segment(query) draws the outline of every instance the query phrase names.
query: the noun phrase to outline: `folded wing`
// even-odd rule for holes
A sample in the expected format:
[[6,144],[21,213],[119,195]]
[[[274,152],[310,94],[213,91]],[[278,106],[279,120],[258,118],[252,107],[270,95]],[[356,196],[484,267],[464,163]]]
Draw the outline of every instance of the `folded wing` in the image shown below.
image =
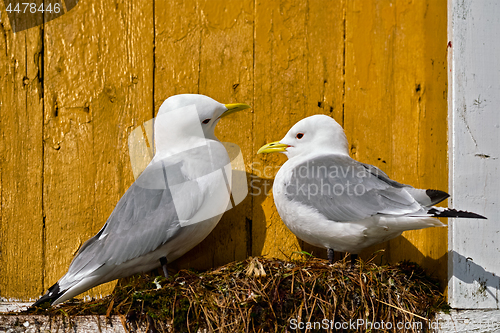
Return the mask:
[[364,219],[378,214],[382,215],[397,216],[413,214],[418,215],[425,215],[426,211],[409,192],[414,190],[412,187],[392,180],[378,168],[358,162],[345,155],[324,155],[300,164],[294,169],[289,183],[286,187],[286,195],[288,199],[313,207],[330,220],[338,222],[354,221]]

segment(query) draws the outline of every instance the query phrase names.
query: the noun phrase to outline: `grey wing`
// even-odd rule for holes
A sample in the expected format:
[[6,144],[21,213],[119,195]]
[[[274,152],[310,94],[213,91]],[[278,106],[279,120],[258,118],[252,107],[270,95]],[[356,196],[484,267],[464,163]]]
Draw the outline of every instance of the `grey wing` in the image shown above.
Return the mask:
[[404,215],[423,211],[422,206],[405,190],[412,187],[391,180],[387,175],[377,168],[356,161],[347,156],[337,155],[325,155],[305,162],[294,168],[290,181],[286,186],[286,195],[288,199],[313,207],[329,219],[339,222],[360,220],[377,214],[390,215]]
[[371,175],[372,176],[376,177],[382,181],[396,188],[404,188],[402,187],[412,188],[412,186],[400,183],[389,178],[389,176],[384,172],[382,170],[375,166],[359,162],[351,159],[353,161],[364,167]]
[[[201,204],[202,200],[200,193],[197,189],[187,189],[192,195],[191,200],[184,200],[180,203],[176,202],[176,206],[170,189],[168,185],[173,180],[178,186],[182,186],[183,175],[179,166],[170,166],[166,167],[160,164],[152,165],[150,164],[121,198],[102,229],[82,246],[72,262],[68,271],[69,274],[76,274],[81,271],[93,271],[106,263],[116,265],[151,252],[167,242],[182,230],[176,210],[191,211],[193,215]],[[197,186],[192,182],[185,182],[186,186]],[[179,203],[184,206],[179,208]],[[167,171],[169,181],[167,182]]]
[[417,189],[409,185],[402,184],[389,178],[383,171],[376,167],[368,164],[360,163],[364,167],[374,176],[385,182],[393,187],[400,188],[404,187],[407,192],[421,205],[426,207],[430,207],[444,200],[449,197],[449,194],[443,191],[430,189],[425,190],[423,189]]

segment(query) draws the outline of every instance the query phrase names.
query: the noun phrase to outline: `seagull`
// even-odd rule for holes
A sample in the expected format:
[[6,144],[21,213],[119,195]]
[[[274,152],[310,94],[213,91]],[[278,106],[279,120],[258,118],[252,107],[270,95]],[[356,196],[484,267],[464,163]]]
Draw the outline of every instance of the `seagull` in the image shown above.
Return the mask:
[[168,276],[166,264],[181,256],[203,240],[215,227],[230,203],[231,173],[230,161],[227,151],[214,134],[214,129],[221,118],[238,111],[250,108],[246,103],[222,104],[205,95],[183,94],[170,97],[162,104],[154,121],[154,141],[156,152],[149,164],[121,198],[101,230],[93,237],[83,244],[71,263],[66,274],[43,295],[33,306],[44,304],[56,305],[105,282],[162,267],[165,275]]
[[282,140],[266,144],[258,150],[258,154],[280,152],[289,157],[276,174],[273,186],[273,196],[278,213],[288,228],[299,238],[313,245],[327,249],[329,262],[333,263],[334,251],[347,252],[351,253],[351,265],[356,260],[357,254],[365,248],[398,237],[403,231],[446,226],[434,217],[452,217],[486,219],[483,216],[469,212],[433,206],[449,197],[446,192],[429,189],[418,189],[393,180],[377,167],[359,162],[351,158],[348,153],[348,142],[343,129],[334,119],[325,115],[315,115],[303,119],[294,125]]

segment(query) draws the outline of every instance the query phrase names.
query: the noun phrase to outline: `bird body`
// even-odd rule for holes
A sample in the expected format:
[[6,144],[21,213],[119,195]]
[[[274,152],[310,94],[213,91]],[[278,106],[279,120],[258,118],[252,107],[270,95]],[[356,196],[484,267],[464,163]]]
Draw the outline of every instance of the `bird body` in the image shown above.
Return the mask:
[[477,214],[432,206],[449,197],[444,191],[417,189],[390,179],[384,172],[373,166],[356,161],[349,156],[347,140],[342,127],[331,118],[324,115],[317,115],[303,119],[293,126],[282,140],[264,145],[258,153],[283,152],[288,158],[276,175],[273,186],[273,196],[279,215],[290,230],[299,238],[311,244],[328,249],[356,254],[370,246],[399,236],[403,231],[433,227],[446,226],[434,217],[456,217],[485,218]]
[[[317,187],[302,188],[312,200],[298,200],[294,199],[295,195],[291,193],[292,189],[299,191],[293,183],[294,171],[300,163],[300,159],[288,161],[281,167],[276,176],[273,188],[273,195],[278,212],[283,221],[295,235],[306,242],[316,246],[343,252],[358,253],[363,249],[372,245],[397,237],[405,230],[418,229],[435,226],[445,226],[439,220],[426,216],[413,216],[394,216],[377,214],[365,217],[360,217],[345,221],[340,218],[329,217],[327,212],[317,208],[309,203],[319,198],[316,192]],[[327,200],[336,197],[334,192],[337,188],[331,187],[331,196],[325,195]],[[321,155],[316,157],[329,159],[332,155]],[[420,210],[415,206],[419,204],[415,202],[413,205],[416,212]],[[355,190],[351,188],[353,195]]]
[[156,152],[151,162],[121,198],[101,230],[81,247],[71,263],[67,273],[39,300],[34,305],[45,303],[58,304],[100,284],[137,273],[149,271],[160,266],[160,259],[170,262],[178,258],[202,241],[217,224],[230,202],[231,172],[229,156],[223,145],[214,135],[214,128],[221,116],[250,107],[244,104],[222,104],[202,95],[176,95],[166,100],[160,109],[154,125]]

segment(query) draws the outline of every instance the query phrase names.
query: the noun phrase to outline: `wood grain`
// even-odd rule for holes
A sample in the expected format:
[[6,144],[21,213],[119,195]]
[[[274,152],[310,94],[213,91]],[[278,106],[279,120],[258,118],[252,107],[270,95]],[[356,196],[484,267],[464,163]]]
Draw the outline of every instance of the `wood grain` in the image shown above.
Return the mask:
[[[128,152],[128,135],[133,129],[152,117],[153,67],[153,6],[144,2],[102,3],[81,2],[77,7],[59,19],[45,26],[45,79],[44,178],[44,209],[46,216],[46,279],[45,290],[62,276],[79,247],[102,227],[118,201],[133,181]],[[109,294],[114,283],[95,288],[90,295]]]
[[[268,142],[281,139],[293,124],[306,116],[321,113],[331,116],[345,127],[353,157],[381,168],[396,180],[418,187],[447,190],[446,31],[446,1],[367,1],[273,0],[213,1],[203,0],[139,2],[126,0],[106,3],[82,1],[68,13],[40,27],[13,34],[2,6],[0,30],[1,125],[0,154],[1,158],[0,297],[26,300],[37,297],[61,277],[81,244],[98,231],[133,180],[127,145],[128,134],[153,116],[165,99],[178,93],[202,93],[224,103],[249,103],[253,108],[220,120],[216,133],[220,140],[239,144],[245,161],[250,194],[241,204],[224,215],[219,225],[207,239],[171,266],[176,269],[189,267],[203,269],[258,255],[282,258],[298,256],[294,252],[304,250],[325,258],[325,251],[298,240],[283,224],[274,205],[271,188],[274,176],[286,159],[283,155],[254,155],[260,146]],[[369,249],[362,256],[370,258],[374,250],[385,249],[383,261],[415,260],[446,283],[447,229],[406,232],[403,237]],[[112,283],[92,290],[87,295],[96,296],[110,293]]]
[[[449,111],[450,117],[449,123],[450,189],[452,196],[450,203],[453,207],[472,211],[486,216],[488,220],[458,219],[450,219],[449,246],[450,259],[449,270],[449,304],[456,308],[479,309],[499,309],[500,267],[498,258],[500,229],[499,220],[500,181],[498,175],[500,168],[500,115],[498,111],[500,83],[498,79],[500,68],[499,22],[500,8],[499,3],[494,1],[478,2],[462,2],[454,0],[449,3],[450,8],[448,26],[450,67],[448,72],[450,85]],[[491,317],[478,310],[464,315],[474,320],[474,314],[479,313]]]
[[38,27],[14,34],[10,28],[4,6],[0,3],[1,24],[0,29],[0,75],[1,79],[0,102],[0,120],[1,136],[0,140],[1,198],[0,253],[0,291],[2,297],[16,300],[34,297],[42,293],[43,273],[43,227],[44,221],[42,209],[43,163],[42,164],[43,149],[42,145],[43,95],[41,59],[42,45],[42,30]]
[[[438,31],[445,26],[446,1],[429,2],[353,1],[347,5],[346,50],[346,98],[345,127],[351,146],[352,157],[362,162],[376,165],[397,181],[421,188],[432,188],[446,191],[448,174],[446,148],[447,109],[446,104],[446,37]],[[375,250],[384,249],[384,259],[393,262],[410,259],[422,265],[445,284],[447,277],[445,268],[447,261],[447,231],[444,227],[424,230],[404,232],[403,236],[384,244],[372,247],[364,251],[364,257],[368,259]]]
[[[198,13],[191,13],[200,19],[197,28],[193,28],[199,36],[199,52],[189,49],[188,57],[193,53],[193,59],[197,59],[198,83],[191,92],[207,95],[222,103],[246,103],[253,106],[253,0],[224,2],[202,1],[197,2]],[[250,246],[247,234],[248,225],[252,212],[252,197],[247,197],[241,204],[225,213],[214,231],[201,243],[173,264],[176,269],[192,267],[206,269],[237,260],[244,260],[250,254],[246,252]],[[245,110],[221,119],[216,129],[216,136],[222,141],[232,142],[240,147],[245,161],[252,160],[252,123],[254,115],[251,110]],[[170,59],[164,59],[172,68],[171,72],[184,71],[186,66],[193,67],[191,62],[186,63],[183,58],[175,62]],[[175,13],[184,17],[186,13]],[[172,39],[170,45],[177,45]],[[167,94],[158,93],[162,96]]]
[[[267,142],[281,139],[292,125],[307,114],[306,105],[307,70],[306,51],[307,32],[306,28],[307,4],[301,1],[290,1],[283,3],[276,1],[257,1],[255,13],[256,26],[255,31],[255,94],[254,101],[255,115],[254,128],[255,134],[254,151]],[[262,201],[260,207],[255,207],[252,227],[253,255],[261,254],[272,257],[280,257],[289,256],[292,251],[300,251],[300,243],[281,221],[273,202],[270,181],[278,169],[277,166],[285,161],[284,155],[260,155],[255,157],[253,173],[262,180],[266,192],[257,197],[257,201]],[[263,175],[266,169],[272,170],[271,174]]]

